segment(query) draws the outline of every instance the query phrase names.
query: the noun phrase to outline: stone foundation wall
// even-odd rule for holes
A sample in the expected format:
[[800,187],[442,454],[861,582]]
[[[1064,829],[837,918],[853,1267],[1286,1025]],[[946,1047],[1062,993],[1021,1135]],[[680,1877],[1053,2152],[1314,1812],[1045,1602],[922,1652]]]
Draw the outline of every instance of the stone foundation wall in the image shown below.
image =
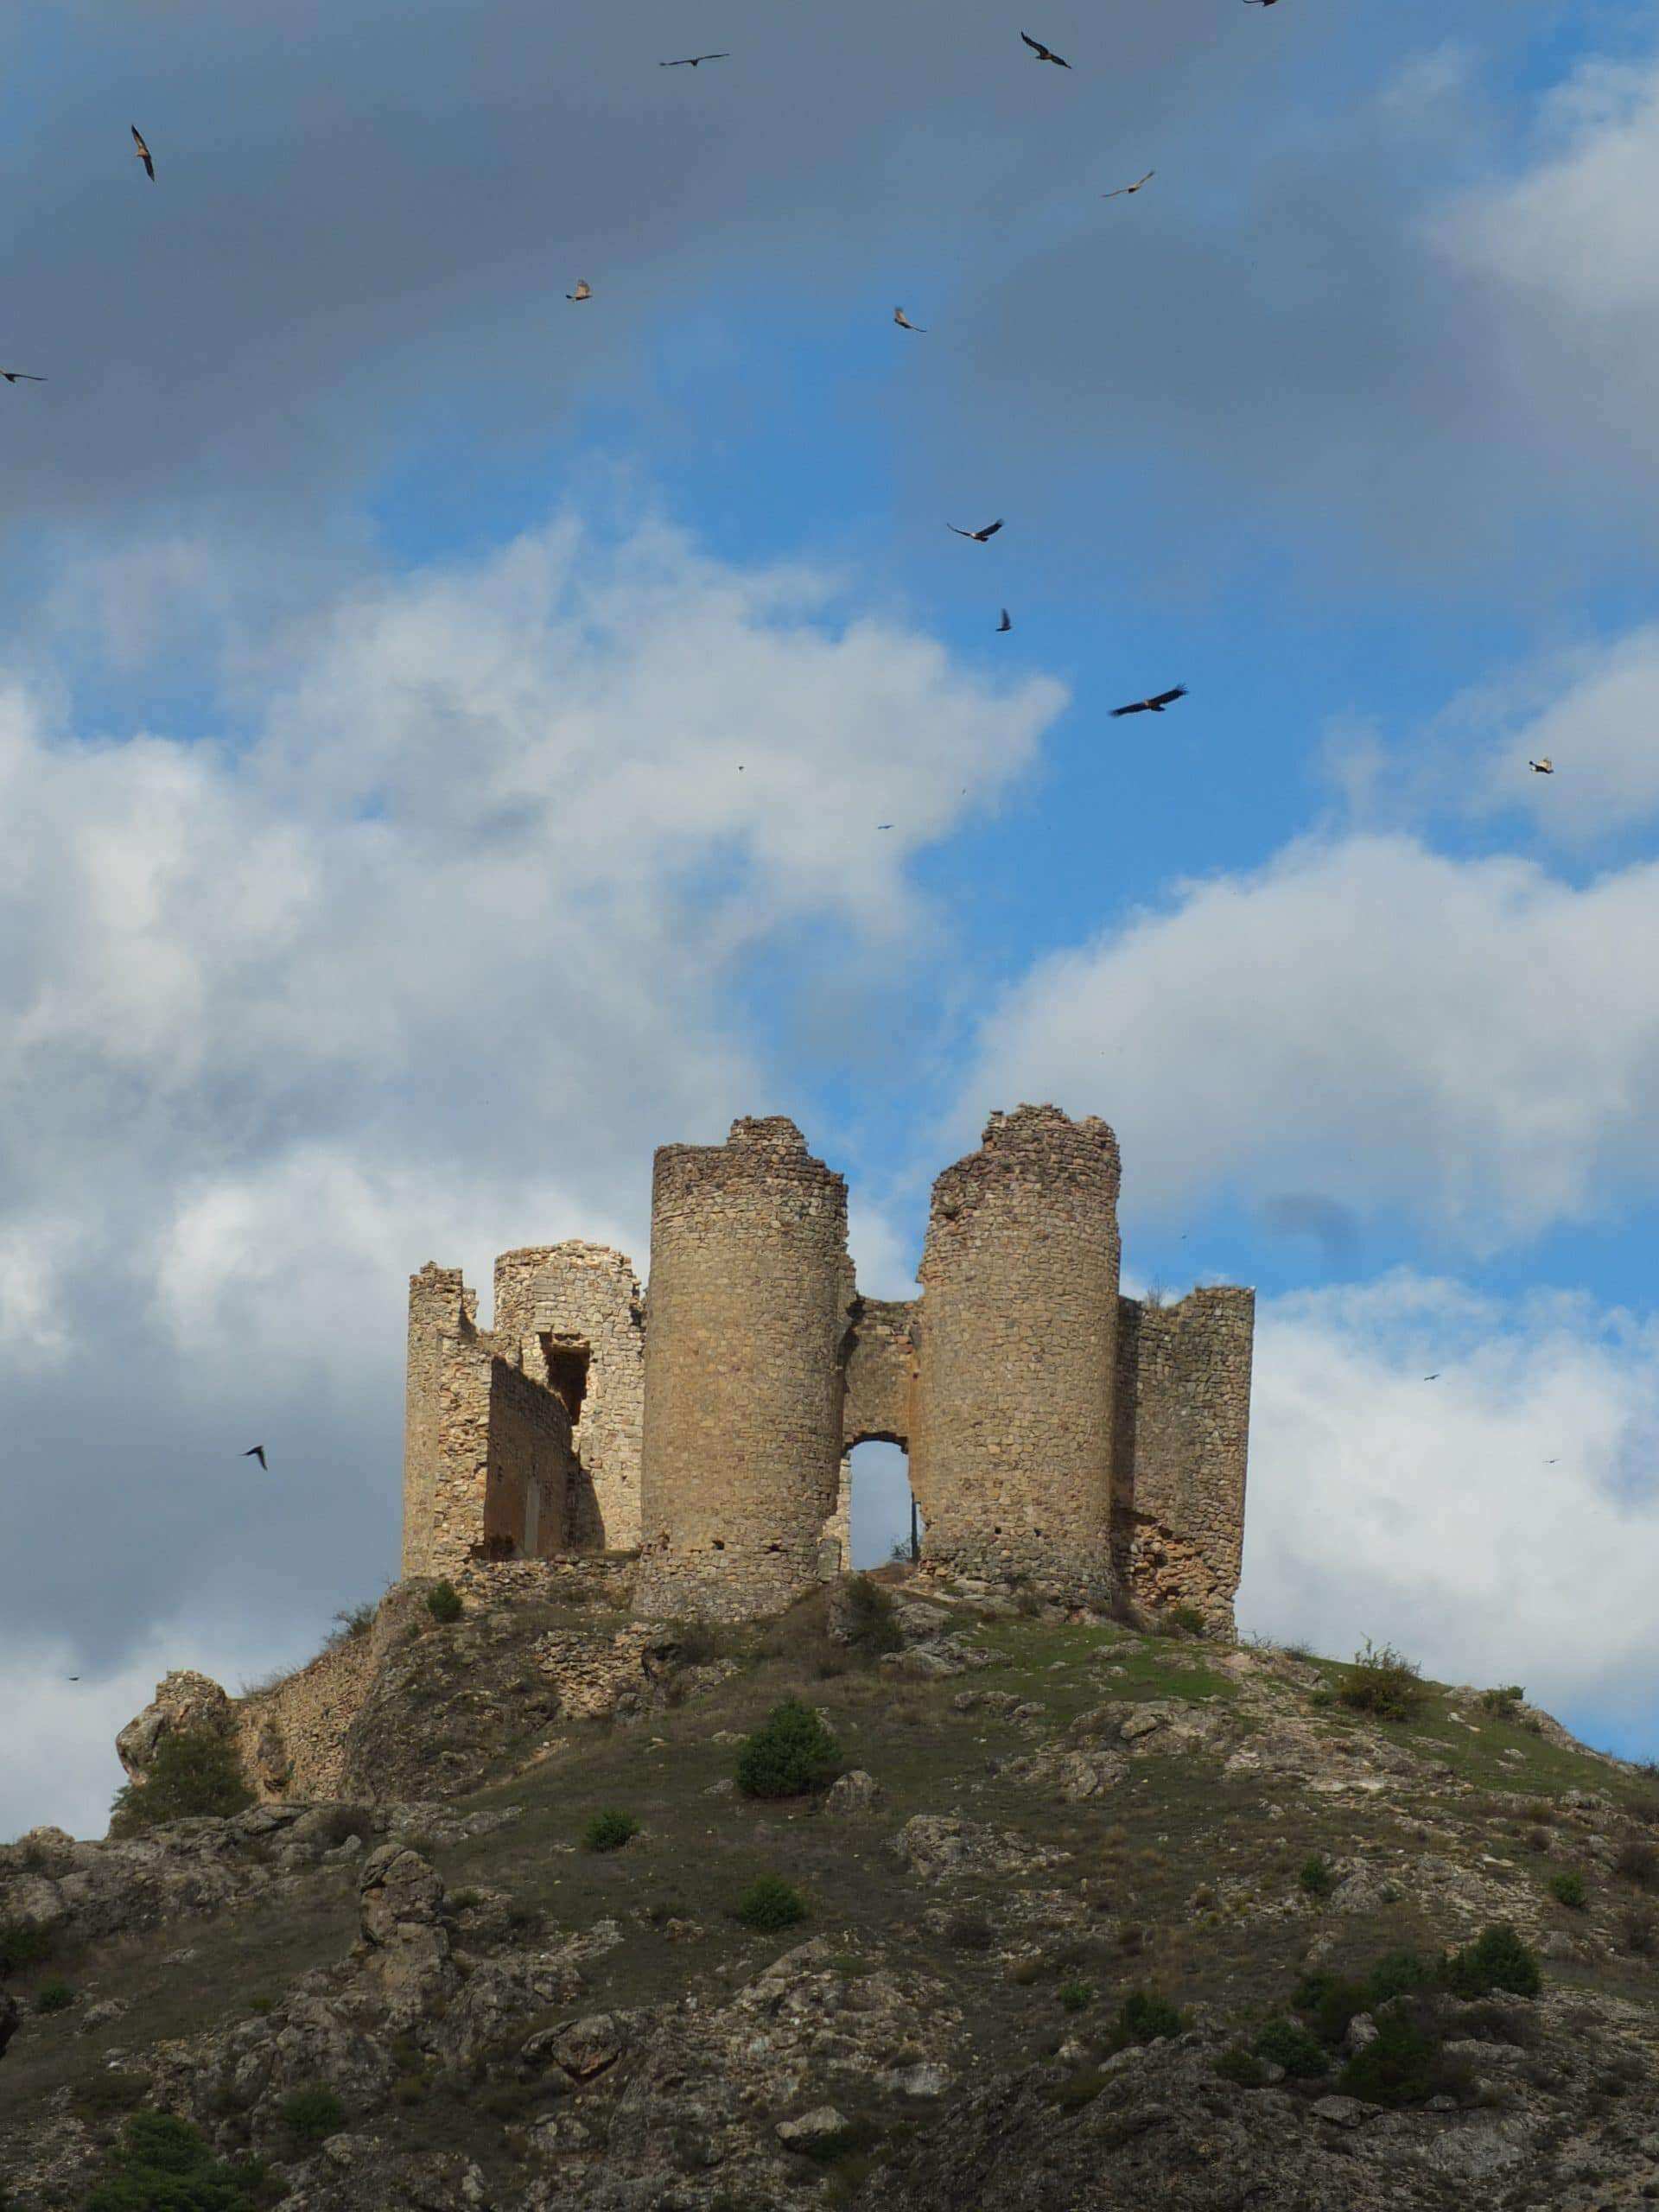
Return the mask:
[[283,1681],[235,1702],[234,1712],[238,1743],[249,1782],[264,1801],[316,1801],[337,1798],[342,1794],[346,1738],[350,1726],[364,1703],[375,1675],[390,1649],[408,1633],[413,1608],[424,1604],[425,1586],[398,1586],[382,1600],[369,1630],[331,1646]]
[[1197,1288],[1178,1303],[1161,1308],[1122,1300],[1118,1332],[1118,1392],[1114,1452],[1113,1548],[1128,1598],[1151,1609],[1187,1603],[1217,1624],[1230,1627],[1242,1563],[1254,1321],[1254,1293],[1248,1288],[1214,1287]]

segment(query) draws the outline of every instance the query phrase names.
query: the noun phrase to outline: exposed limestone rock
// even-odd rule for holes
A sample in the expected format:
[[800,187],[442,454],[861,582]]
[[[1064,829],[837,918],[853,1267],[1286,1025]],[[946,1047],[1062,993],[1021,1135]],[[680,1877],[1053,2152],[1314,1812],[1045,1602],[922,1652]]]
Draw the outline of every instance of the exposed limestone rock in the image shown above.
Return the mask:
[[442,1881],[430,1864],[409,1847],[389,1842],[372,1853],[362,1871],[359,1888],[362,1936],[367,1952],[366,1965],[393,2021],[415,2020],[454,1991],[458,1977],[450,1955],[449,1935],[439,1918],[444,1893]]
[[140,1780],[152,1761],[157,1744],[165,1733],[207,1730],[218,1735],[235,1733],[235,1717],[231,1700],[220,1684],[201,1674],[188,1669],[169,1671],[157,1686],[153,1701],[119,1731],[115,1749],[130,1779]]
[[822,1809],[825,1814],[836,1816],[859,1816],[873,1813],[885,1804],[887,1793],[874,1776],[855,1768],[839,1777],[823,1797]]
[[845,2115],[832,2105],[823,2105],[801,2116],[777,2123],[775,2133],[787,2149],[808,2153],[830,2143],[844,2133],[849,2124]]
[[1067,1854],[1033,1845],[988,1825],[953,1816],[922,1815],[912,1817],[888,1843],[887,1849],[904,1866],[928,1882],[954,1876],[995,1877],[1028,1872],[1060,1862]]

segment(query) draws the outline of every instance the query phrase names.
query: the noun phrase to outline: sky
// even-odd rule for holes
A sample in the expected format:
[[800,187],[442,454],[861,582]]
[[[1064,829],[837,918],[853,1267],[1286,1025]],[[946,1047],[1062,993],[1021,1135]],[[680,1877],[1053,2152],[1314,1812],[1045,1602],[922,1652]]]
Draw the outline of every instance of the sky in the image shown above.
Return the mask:
[[[976,1142],[988,1110],[1048,1099],[1119,1132],[1127,1287],[1253,1283],[1258,1308],[1242,1627],[1346,1656],[1370,1637],[1451,1681],[1522,1684],[1592,1743],[1659,1758],[1659,1306],[1651,1261],[1659,1220],[1659,10],[1611,1],[1375,9],[1192,0],[1006,18],[979,0],[784,16],[753,0],[651,1],[575,20],[522,0],[46,0],[6,29],[0,84],[1,366],[44,376],[0,392],[0,1836],[48,1821],[96,1835],[121,1777],[111,1739],[172,1665],[240,1683],[310,1655],[340,1609],[396,1573],[406,1276],[435,1259],[487,1289],[496,1250],[585,1235],[646,1260],[652,1147],[721,1139],[736,1113],[790,1113],[848,1182],[862,1287],[906,1293],[936,1173]],[[855,1540],[874,1560],[908,1524],[901,1459],[857,1455]],[[1160,717],[1109,710],[1179,682],[1189,694]]]

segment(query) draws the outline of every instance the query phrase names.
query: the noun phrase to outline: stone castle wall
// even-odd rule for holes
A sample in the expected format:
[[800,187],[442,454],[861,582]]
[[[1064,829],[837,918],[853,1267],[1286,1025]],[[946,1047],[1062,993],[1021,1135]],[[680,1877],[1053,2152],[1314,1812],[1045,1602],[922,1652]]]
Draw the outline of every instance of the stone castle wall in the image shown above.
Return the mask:
[[551,1554],[638,1553],[634,1604],[645,1614],[732,1618],[769,1613],[850,1565],[850,1452],[869,1438],[905,1446],[925,1528],[924,1559],[938,1571],[995,1585],[1016,1579],[1070,1602],[1191,1606],[1230,1624],[1242,1553],[1254,1302],[1249,1290],[1207,1287],[1166,1308],[1120,1297],[1117,1141],[1104,1122],[1025,1105],[990,1117],[981,1147],[943,1173],[935,1184],[917,1300],[861,1298],[846,1250],[846,1188],[786,1119],[736,1121],[724,1146],[664,1146],[656,1155],[649,1299],[623,1255],[580,1240],[513,1250],[496,1262],[494,1328],[484,1332],[459,1271],[429,1266],[411,1279],[405,1467],[404,1573],[518,1573]]
[[642,1465],[642,1548],[636,1602],[643,1611],[735,1618],[781,1609],[819,1578],[825,1525],[836,1510],[842,1449],[841,1347],[849,1292],[845,1182],[810,1154],[794,1123],[781,1118],[734,1121],[725,1146],[660,1147],[654,1168]]
[[1153,1610],[1185,1603],[1217,1624],[1230,1627],[1242,1563],[1254,1320],[1254,1293],[1246,1287],[1198,1287],[1176,1304],[1159,1307],[1122,1300],[1119,1317],[1118,1404],[1114,1458],[1113,1547],[1122,1581],[1136,1602]]
[[637,1548],[640,1536],[639,1484],[644,1403],[644,1304],[637,1276],[624,1255],[607,1247],[571,1239],[556,1246],[528,1248],[499,1255],[496,1261],[493,1333],[505,1354],[527,1375],[562,1396],[573,1420],[572,1445],[575,1460],[569,1514],[569,1541],[579,1550],[624,1550]]
[[1053,1107],[1024,1108],[990,1118],[981,1148],[944,1172],[936,1181],[922,1265],[912,1484],[926,1526],[925,1556],[936,1565],[972,1576],[1056,1580],[1103,1600],[1112,1595],[1109,1540],[1120,1248],[1115,1212],[1120,1171],[1116,1140],[1103,1121],[1073,1122]]

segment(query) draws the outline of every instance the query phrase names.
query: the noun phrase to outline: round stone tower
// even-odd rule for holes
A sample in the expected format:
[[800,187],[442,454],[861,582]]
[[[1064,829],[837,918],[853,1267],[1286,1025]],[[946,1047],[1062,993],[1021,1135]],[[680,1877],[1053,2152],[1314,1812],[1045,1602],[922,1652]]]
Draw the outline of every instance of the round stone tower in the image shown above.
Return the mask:
[[1057,1594],[1103,1600],[1112,1594],[1109,1528],[1120,1247],[1116,1216],[1121,1161],[1114,1132],[1097,1117],[1074,1122],[1055,1106],[1027,1106],[990,1116],[981,1149],[944,1171],[935,1183],[920,1277],[917,1421],[912,1444],[912,1480],[926,1525],[925,1556],[959,1574],[1004,1581],[1017,1574]]
[[735,1619],[779,1611],[818,1580],[820,1540],[836,1504],[842,1448],[839,1348],[849,1291],[845,1182],[808,1153],[803,1135],[787,1118],[737,1119],[724,1147],[665,1146],[655,1156],[645,1341],[640,1559],[635,1610],[679,1617]]

